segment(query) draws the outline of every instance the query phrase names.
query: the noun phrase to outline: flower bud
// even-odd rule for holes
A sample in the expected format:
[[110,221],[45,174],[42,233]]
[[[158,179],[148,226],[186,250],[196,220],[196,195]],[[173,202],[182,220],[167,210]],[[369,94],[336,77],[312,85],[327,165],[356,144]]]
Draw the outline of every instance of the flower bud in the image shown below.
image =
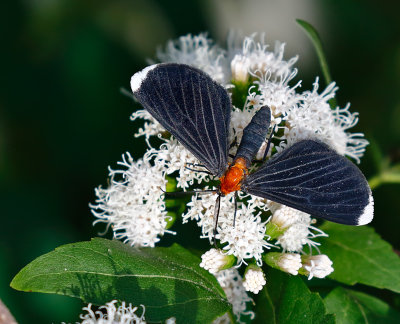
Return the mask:
[[255,294],[258,294],[266,283],[265,275],[260,267],[253,265],[249,265],[246,270],[245,273],[244,278],[243,285],[246,290],[251,292]]
[[247,82],[249,77],[250,59],[247,57],[240,55],[235,55],[235,56],[231,62],[232,79],[237,82],[243,83]]
[[231,268],[236,261],[236,258],[232,255],[223,254],[221,250],[212,248],[212,249],[203,254],[201,258],[202,258],[202,262],[200,263],[200,267],[204,268],[204,269],[209,271],[211,274],[215,274],[221,270],[223,270]]
[[263,260],[270,266],[276,269],[289,273],[293,275],[297,275],[299,270],[302,266],[301,262],[301,258],[299,254],[295,253],[287,253],[271,252],[264,255]]

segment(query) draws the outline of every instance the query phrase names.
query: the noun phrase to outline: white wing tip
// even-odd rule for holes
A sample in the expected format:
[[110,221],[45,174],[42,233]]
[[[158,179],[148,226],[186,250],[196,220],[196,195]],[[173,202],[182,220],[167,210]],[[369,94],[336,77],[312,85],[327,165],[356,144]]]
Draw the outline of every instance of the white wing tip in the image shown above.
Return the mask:
[[374,199],[373,201],[372,193],[370,192],[368,205],[364,208],[363,212],[359,218],[358,219],[358,226],[363,225],[365,225],[371,222],[373,218],[374,212]]
[[134,93],[141,87],[142,82],[146,79],[148,72],[152,70],[158,66],[160,64],[156,64],[149,66],[138,72],[133,75],[130,83],[133,94]]

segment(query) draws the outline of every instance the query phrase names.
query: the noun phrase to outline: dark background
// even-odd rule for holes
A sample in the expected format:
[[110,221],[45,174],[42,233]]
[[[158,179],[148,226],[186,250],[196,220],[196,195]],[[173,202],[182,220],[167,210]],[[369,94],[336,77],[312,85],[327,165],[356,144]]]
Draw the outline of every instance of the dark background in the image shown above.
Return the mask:
[[[147,57],[153,57],[157,46],[181,35],[206,31],[224,46],[226,31],[231,27],[240,28],[246,32],[266,32],[269,42],[279,39],[288,42],[288,54],[301,53],[299,78],[304,79],[303,90],[310,88],[315,76],[322,74],[309,42],[295,22],[295,18],[306,19],[317,27],[323,39],[333,78],[339,84],[338,103],[343,106],[348,102],[352,102],[352,111],[360,111],[360,122],[352,131],[360,131],[394,161],[400,161],[400,39],[399,6],[389,2],[342,0],[320,1],[294,1],[280,8],[275,1],[222,1],[217,9],[211,1],[141,1],[27,0],[23,1],[2,1],[0,5],[1,46],[0,55],[0,213],[0,297],[20,323],[45,323],[77,320],[82,306],[81,301],[65,297],[13,291],[8,285],[15,274],[30,261],[60,245],[93,237],[102,227],[93,228],[88,203],[94,201],[94,187],[106,183],[108,165],[114,165],[128,149],[134,157],[140,157],[144,151],[143,143],[134,139],[135,126],[128,118],[135,108],[131,100],[120,93],[121,86],[128,88],[131,75],[145,66]],[[374,191],[376,216],[372,224],[378,233],[400,250],[400,216],[399,208],[400,186],[386,184]],[[360,166],[368,178],[376,172],[370,147]]]

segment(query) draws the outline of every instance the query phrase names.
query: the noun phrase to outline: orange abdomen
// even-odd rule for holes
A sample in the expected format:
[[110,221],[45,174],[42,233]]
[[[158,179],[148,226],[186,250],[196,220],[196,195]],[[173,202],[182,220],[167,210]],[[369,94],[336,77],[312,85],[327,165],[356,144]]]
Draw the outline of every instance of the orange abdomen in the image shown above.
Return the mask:
[[241,184],[247,172],[247,164],[244,158],[238,157],[234,162],[220,179],[220,192],[224,195],[228,194],[228,193],[240,190]]

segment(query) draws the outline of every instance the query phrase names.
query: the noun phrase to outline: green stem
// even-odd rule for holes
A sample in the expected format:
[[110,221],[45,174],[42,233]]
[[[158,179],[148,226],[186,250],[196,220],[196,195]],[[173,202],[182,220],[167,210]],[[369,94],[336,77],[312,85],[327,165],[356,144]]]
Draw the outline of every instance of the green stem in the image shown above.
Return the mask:
[[391,183],[395,183],[399,184],[400,182],[400,169],[398,165],[394,166],[389,169],[382,172],[377,175],[372,177],[368,182],[371,188],[371,189],[375,189],[381,185],[384,184]]

